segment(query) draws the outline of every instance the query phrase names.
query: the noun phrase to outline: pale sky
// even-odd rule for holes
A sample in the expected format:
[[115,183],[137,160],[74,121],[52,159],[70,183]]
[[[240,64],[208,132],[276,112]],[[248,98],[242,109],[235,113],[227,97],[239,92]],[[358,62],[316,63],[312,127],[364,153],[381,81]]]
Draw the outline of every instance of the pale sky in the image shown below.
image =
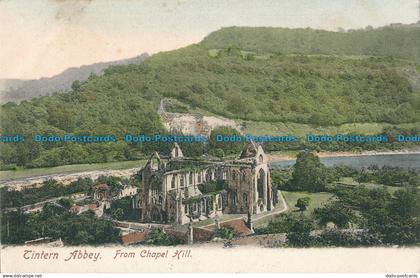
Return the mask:
[[0,78],[18,78],[22,79],[48,77],[59,73],[68,68],[103,61],[109,61],[136,56],[144,52],[151,54],[161,51],[171,50],[201,41],[208,34],[222,27],[235,26],[311,27],[320,29],[335,30],[339,27],[353,29],[371,25],[375,27],[397,22],[406,23],[418,22],[418,0],[223,0],[53,0],[0,0]]

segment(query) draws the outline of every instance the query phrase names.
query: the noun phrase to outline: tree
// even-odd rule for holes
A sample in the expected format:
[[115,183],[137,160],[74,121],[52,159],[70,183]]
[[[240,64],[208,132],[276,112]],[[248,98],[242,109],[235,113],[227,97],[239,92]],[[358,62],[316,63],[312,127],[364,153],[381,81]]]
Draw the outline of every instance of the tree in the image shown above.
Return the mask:
[[308,247],[310,246],[312,242],[312,238],[310,235],[311,230],[315,227],[314,226],[312,222],[309,218],[307,218],[302,213],[298,219],[293,219],[293,220],[290,226],[290,231],[287,235],[288,244],[291,246],[296,247]]
[[384,207],[380,208],[374,207],[363,214],[367,219],[367,227],[372,234],[381,239],[383,243],[388,244],[409,245],[418,244],[420,240],[420,235],[419,231],[420,227],[420,221],[418,217],[420,208],[420,197],[418,189],[413,188],[396,191],[393,198],[388,201]]
[[[392,245],[396,244],[401,245],[412,245],[418,243],[420,240],[419,228],[420,230],[420,221],[418,217],[420,210],[420,194],[418,188],[406,188],[395,192],[393,196],[385,189],[368,189],[364,187],[350,188],[341,189],[336,192],[341,204],[341,209],[338,205],[327,210],[323,209],[315,212],[319,220],[326,219],[322,222],[335,218],[338,223],[340,219],[345,219],[343,212],[344,208],[350,208],[356,212],[361,221],[357,222],[361,227],[369,231],[369,234],[383,244]],[[344,226],[345,221],[340,225]]]
[[256,234],[264,234],[283,233],[288,233],[290,232],[292,227],[296,221],[296,215],[290,214],[281,214],[276,218],[270,221],[266,227],[262,227],[254,228]]
[[287,186],[290,190],[301,191],[317,192],[325,190],[327,183],[327,170],[325,166],[320,162],[319,158],[314,154],[306,151],[298,154],[296,162],[293,168],[292,178],[291,179]]
[[210,154],[215,156],[221,159],[224,157],[224,153],[223,149],[217,148],[216,149],[212,149],[210,152]]
[[75,80],[75,82],[74,80],[71,86],[72,90],[76,92],[80,90],[81,86],[81,82],[79,80]]
[[68,198],[63,198],[59,200],[58,203],[60,205],[66,208],[66,209],[70,209],[74,203],[73,200],[72,200]]
[[305,211],[309,205],[310,201],[310,197],[303,197],[298,199],[296,205],[294,206],[299,208],[301,212]]
[[405,218],[418,217],[420,214],[420,194],[418,189],[413,187],[414,188],[408,188],[404,190],[399,190],[394,193],[394,197],[391,201],[390,206],[390,213],[398,217]]
[[286,183],[287,185],[288,178],[289,180],[291,176],[291,172],[290,171],[286,172],[278,171],[273,169],[270,172],[272,184],[276,186],[278,189],[282,189],[282,186],[283,188]]
[[321,225],[325,225],[329,222],[333,222],[335,224],[340,228],[347,228],[352,220],[355,219],[355,216],[351,209],[347,208],[344,203],[340,202],[335,202],[325,205],[324,207],[315,209],[314,214],[315,218],[319,221]]
[[365,169],[361,169],[363,170],[357,175],[355,180],[356,180],[359,184],[368,182],[372,179],[371,178],[368,172]]

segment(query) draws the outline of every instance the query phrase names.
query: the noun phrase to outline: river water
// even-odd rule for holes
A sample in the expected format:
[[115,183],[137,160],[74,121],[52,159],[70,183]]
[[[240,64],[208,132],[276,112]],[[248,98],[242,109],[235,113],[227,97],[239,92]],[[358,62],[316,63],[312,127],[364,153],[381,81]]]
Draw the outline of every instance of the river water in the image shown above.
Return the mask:
[[[331,167],[335,165],[347,165],[357,169],[365,168],[371,165],[376,165],[380,167],[385,166],[399,167],[420,169],[420,154],[399,154],[377,155],[350,156],[334,157],[328,157],[320,158],[321,162],[328,167]],[[283,161],[274,161],[269,164],[274,168],[289,168],[295,164],[295,160],[285,160]]]

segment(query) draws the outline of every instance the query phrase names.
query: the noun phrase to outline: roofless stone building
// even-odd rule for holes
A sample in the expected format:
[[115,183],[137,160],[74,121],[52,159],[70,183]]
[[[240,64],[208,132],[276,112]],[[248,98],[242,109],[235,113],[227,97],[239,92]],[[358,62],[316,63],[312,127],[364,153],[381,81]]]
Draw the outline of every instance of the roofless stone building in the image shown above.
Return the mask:
[[240,158],[236,160],[225,161],[185,158],[178,144],[172,149],[170,158],[162,159],[156,152],[151,156],[144,168],[140,172],[142,179],[142,185],[140,193],[135,197],[135,207],[140,210],[141,222],[155,222],[160,223],[183,224],[192,221],[204,220],[221,214],[257,214],[273,210],[274,206],[273,201],[278,199],[272,197],[278,193],[273,191],[270,179],[270,172],[267,158],[262,147],[250,142],[242,152]]

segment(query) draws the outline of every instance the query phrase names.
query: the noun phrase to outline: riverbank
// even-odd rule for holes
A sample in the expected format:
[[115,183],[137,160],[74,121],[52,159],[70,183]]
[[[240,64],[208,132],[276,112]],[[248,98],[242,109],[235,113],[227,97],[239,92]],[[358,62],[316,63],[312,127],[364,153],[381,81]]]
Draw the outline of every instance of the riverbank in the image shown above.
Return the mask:
[[113,162],[90,164],[83,164],[67,165],[45,168],[38,168],[24,169],[0,171],[0,186],[8,185],[12,185],[14,180],[15,181],[36,180],[38,182],[50,178],[71,176],[74,174],[82,174],[87,177],[99,175],[103,174],[106,175],[114,173],[118,175],[120,171],[129,171],[133,169],[140,169],[145,164],[146,160],[138,160],[136,161],[127,161]]
[[[145,160],[137,161],[113,162],[109,163],[91,164],[70,165],[47,168],[26,169],[11,171],[0,171],[0,187],[7,186],[11,186],[17,189],[21,189],[30,186],[42,184],[45,180],[52,179],[68,184],[80,177],[96,178],[101,175],[112,176],[122,176],[127,177],[138,171],[144,164]],[[410,150],[389,151],[383,152],[376,151],[356,152],[320,152],[316,154],[321,158],[344,157],[362,157],[392,155],[401,155],[420,154],[420,149]],[[288,152],[267,154],[270,163],[288,161],[292,164],[299,152]]]
[[[315,153],[321,158],[332,157],[346,157],[367,156],[390,155],[413,154],[420,154],[420,149],[412,149],[408,150],[388,151],[374,151],[352,152],[319,152]],[[289,152],[285,153],[274,153],[266,154],[270,162],[279,161],[295,160],[298,152],[293,153]]]
[[131,169],[117,170],[104,170],[86,171],[73,173],[63,174],[55,174],[40,176],[29,177],[15,180],[11,179],[6,181],[0,181],[0,187],[10,186],[17,190],[21,190],[30,187],[38,187],[42,186],[44,182],[52,179],[64,185],[69,185],[70,183],[80,179],[88,178],[94,180],[98,179],[100,176],[117,177],[123,177],[128,178],[138,172],[142,168],[129,168]]

